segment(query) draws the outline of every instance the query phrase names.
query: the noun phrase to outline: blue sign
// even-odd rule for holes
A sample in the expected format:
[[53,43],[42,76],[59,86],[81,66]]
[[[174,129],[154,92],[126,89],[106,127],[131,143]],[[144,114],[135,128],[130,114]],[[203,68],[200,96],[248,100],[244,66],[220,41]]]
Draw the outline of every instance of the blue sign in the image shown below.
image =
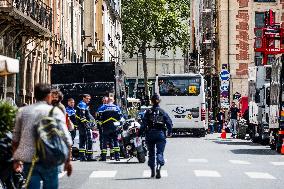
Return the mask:
[[220,79],[223,81],[228,81],[230,78],[230,74],[228,70],[224,69],[220,72]]

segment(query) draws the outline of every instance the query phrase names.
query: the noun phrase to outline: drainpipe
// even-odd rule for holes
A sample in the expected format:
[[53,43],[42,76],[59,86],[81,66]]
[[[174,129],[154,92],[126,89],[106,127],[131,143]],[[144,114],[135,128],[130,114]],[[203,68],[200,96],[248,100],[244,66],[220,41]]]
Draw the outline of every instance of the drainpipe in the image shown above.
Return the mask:
[[72,63],[76,62],[74,60],[74,31],[73,33],[74,25],[73,27],[74,21],[74,9],[73,11],[74,7],[74,0],[72,0],[71,3],[71,36],[72,50],[72,54],[71,61]]
[[62,63],[66,62],[65,61],[65,47],[64,32],[64,8],[65,0],[60,1],[62,2],[61,9],[62,7],[61,12],[61,20],[60,25],[61,33],[62,49]]

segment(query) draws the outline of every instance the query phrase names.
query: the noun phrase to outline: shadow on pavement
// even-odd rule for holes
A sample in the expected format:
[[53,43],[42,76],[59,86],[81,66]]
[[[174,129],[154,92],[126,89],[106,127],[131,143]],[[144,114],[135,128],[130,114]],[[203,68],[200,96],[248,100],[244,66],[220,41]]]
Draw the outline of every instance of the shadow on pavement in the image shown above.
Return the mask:
[[212,141],[215,143],[219,144],[234,145],[244,145],[255,146],[259,146],[261,145],[250,142],[230,142],[233,140],[228,141],[228,140],[223,142],[221,141]]
[[257,155],[280,155],[277,152],[273,151],[270,149],[236,149],[234,150],[229,150],[233,153],[236,154]]
[[138,162],[130,162],[120,161],[116,161],[114,162],[105,162],[108,164],[141,164]]
[[146,177],[140,178],[142,177],[138,178],[126,178],[120,179],[116,179],[114,180],[123,181],[129,181],[134,180],[132,181],[139,180],[148,180],[153,178]]

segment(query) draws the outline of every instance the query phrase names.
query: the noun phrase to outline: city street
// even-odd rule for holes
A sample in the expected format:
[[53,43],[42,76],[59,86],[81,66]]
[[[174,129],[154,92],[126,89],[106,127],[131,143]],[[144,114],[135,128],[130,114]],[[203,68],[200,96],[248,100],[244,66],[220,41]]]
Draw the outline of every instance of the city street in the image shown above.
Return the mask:
[[163,168],[162,175],[163,176],[160,180],[154,179],[150,179],[147,164],[138,164],[134,158],[128,164],[124,159],[119,162],[112,161],[104,162],[73,162],[74,170],[73,174],[69,179],[65,174],[60,174],[60,188],[65,189],[89,189],[93,188],[108,189],[134,188],[139,189],[156,189],[157,187],[165,189],[169,188],[174,189],[190,188],[203,189],[255,189],[261,189],[270,188],[277,189],[283,188],[284,180],[283,174],[284,170],[284,157],[270,150],[268,146],[263,146],[251,143],[250,141],[235,139],[221,139],[219,134],[212,135],[208,135],[204,138],[183,137],[181,138],[170,138],[166,147],[166,164]]

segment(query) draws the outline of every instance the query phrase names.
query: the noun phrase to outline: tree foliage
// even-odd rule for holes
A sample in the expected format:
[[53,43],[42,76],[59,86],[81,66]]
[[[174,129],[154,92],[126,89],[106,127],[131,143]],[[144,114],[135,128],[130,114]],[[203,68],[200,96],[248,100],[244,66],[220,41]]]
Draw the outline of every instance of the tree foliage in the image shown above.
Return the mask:
[[123,48],[124,52],[129,53],[130,57],[139,52],[142,53],[145,91],[146,97],[148,96],[148,87],[147,83],[148,79],[148,74],[146,58],[147,58],[146,51],[147,48],[151,49],[151,45],[154,41],[154,47],[163,54],[170,49],[174,49],[178,46],[185,50],[188,45],[188,25],[190,0],[122,0],[122,21],[123,43]]
[[147,48],[151,46],[151,42],[155,42],[157,49],[161,50],[162,53],[167,51],[168,49],[178,47],[185,48],[188,43],[188,28],[189,10],[190,0],[122,0],[122,20],[123,42],[123,47],[124,51],[130,54],[130,56],[139,51],[143,48],[143,44]]
[[16,116],[17,108],[13,106],[8,102],[4,101],[0,101],[0,138],[4,136],[5,136],[6,133],[13,130],[14,124],[14,123]]

